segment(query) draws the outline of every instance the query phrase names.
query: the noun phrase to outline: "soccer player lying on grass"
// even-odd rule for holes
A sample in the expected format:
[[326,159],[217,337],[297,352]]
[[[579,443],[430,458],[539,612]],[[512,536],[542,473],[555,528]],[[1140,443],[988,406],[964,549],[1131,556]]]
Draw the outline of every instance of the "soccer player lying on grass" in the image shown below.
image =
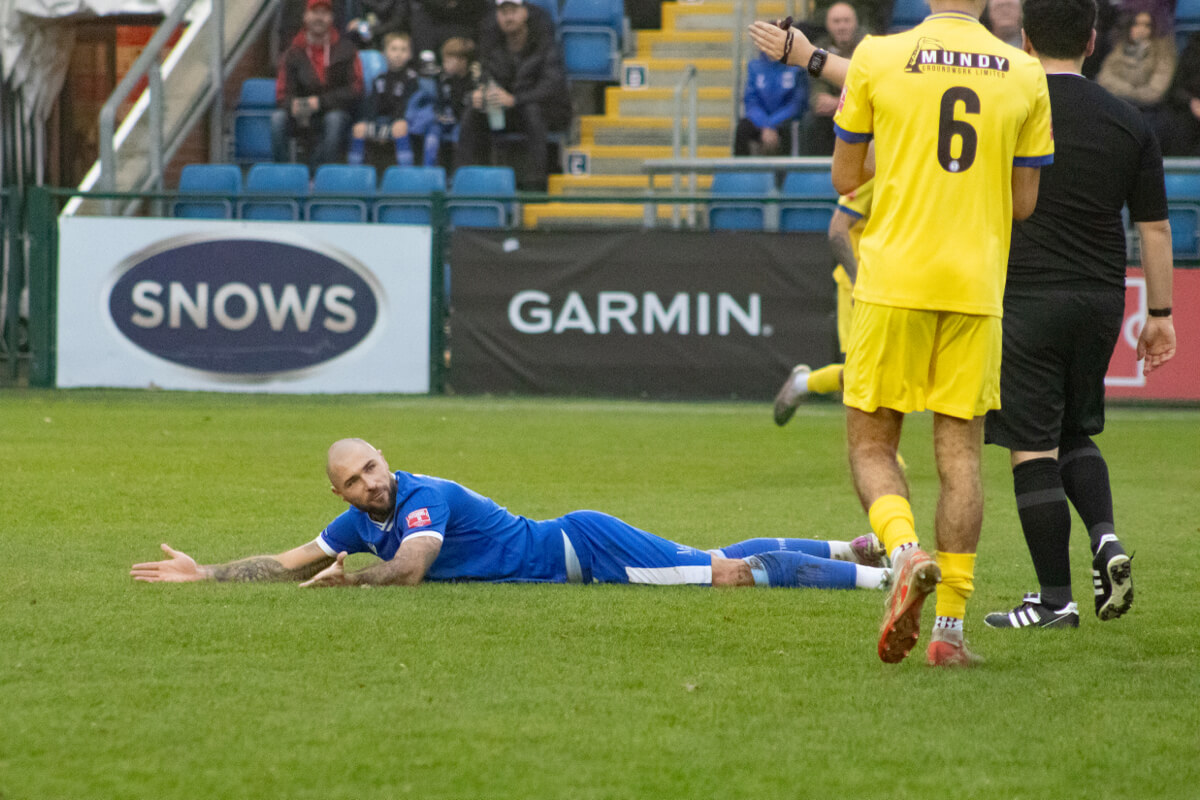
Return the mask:
[[[452,481],[391,470],[380,451],[361,439],[342,439],[330,446],[326,468],[333,492],[352,506],[328,525],[315,540],[279,555],[254,557],[219,565],[200,566],[189,556],[162,544],[170,559],[133,565],[130,575],[146,582],[226,581],[304,581],[301,586],[414,585],[426,580],[446,581],[674,584],[840,588],[886,588],[890,579],[877,538],[867,535],[849,543],[777,538],[748,540],[719,550],[705,551],[668,541],[597,511],[575,511],[553,520],[537,521],[514,515],[493,501]],[[346,572],[343,561],[348,553],[372,551],[384,562],[355,572]]]

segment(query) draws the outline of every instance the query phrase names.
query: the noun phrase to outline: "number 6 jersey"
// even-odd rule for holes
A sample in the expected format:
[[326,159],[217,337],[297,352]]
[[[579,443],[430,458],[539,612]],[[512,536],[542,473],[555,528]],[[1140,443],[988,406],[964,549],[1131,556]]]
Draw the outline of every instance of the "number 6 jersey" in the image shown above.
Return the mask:
[[908,32],[864,39],[853,55],[835,124],[836,135],[850,144],[875,139],[876,176],[873,209],[860,243],[860,261],[854,299],[888,306],[1000,317],[1012,221],[1012,167],[1040,167],[1054,161],[1047,79],[1040,64],[1031,56],[998,40],[972,15],[951,12],[934,14]]

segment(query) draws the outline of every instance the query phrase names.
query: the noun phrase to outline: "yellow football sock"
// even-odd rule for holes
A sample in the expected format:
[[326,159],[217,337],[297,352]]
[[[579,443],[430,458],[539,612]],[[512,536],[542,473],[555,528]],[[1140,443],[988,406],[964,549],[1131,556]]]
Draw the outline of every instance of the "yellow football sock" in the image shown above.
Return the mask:
[[819,394],[827,394],[840,391],[842,387],[841,380],[843,365],[834,363],[820,368],[812,372],[808,377],[808,392]]
[[903,544],[918,543],[911,506],[906,498],[894,494],[880,497],[869,507],[868,514],[871,527],[884,546],[886,552],[890,554]]
[[941,570],[942,580],[937,586],[936,607],[936,616],[965,619],[966,604],[974,589],[973,581],[976,553],[950,553],[938,551],[934,555]]

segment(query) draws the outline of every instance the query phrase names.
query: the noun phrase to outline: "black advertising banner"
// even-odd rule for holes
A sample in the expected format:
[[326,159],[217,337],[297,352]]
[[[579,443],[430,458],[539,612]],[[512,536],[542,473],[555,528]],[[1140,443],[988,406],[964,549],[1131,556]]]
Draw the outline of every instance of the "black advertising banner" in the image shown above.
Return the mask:
[[822,365],[836,358],[835,308],[836,288],[831,276],[833,260],[824,234],[653,231],[619,232],[503,232],[458,230],[450,237],[451,307],[449,387],[454,391],[568,395],[641,396],[659,398],[771,398],[795,363]]

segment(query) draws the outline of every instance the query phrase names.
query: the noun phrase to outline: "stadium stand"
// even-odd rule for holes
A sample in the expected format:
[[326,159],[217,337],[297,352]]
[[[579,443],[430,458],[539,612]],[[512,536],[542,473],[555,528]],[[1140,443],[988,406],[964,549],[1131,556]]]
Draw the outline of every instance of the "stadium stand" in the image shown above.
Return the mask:
[[[502,228],[507,226],[510,215],[511,200],[506,204],[503,200],[509,198],[515,199],[516,189],[514,169],[504,166],[465,166],[458,169],[453,177],[448,206],[451,227]],[[494,200],[477,199],[465,200],[454,198],[482,196],[501,198]]]
[[178,186],[179,193],[229,195],[232,199],[177,200],[172,206],[172,216],[179,218],[204,219],[229,219],[234,217],[234,203],[242,188],[242,173],[238,166],[231,164],[188,164],[182,169]]
[[385,171],[379,190],[379,196],[374,205],[373,217],[376,222],[396,224],[430,224],[432,215],[432,203],[428,198],[434,192],[446,192],[445,170],[441,167],[412,166],[408,167],[392,166]]
[[829,170],[809,171],[791,171],[786,174],[781,192],[785,200],[780,207],[780,230],[787,232],[821,232],[827,230],[837,202],[837,194],[832,185]]
[[893,7],[891,24],[889,28],[890,33],[909,29],[920,23],[924,18],[930,14],[930,9],[927,0],[897,0]]
[[[774,174],[769,172],[721,172],[713,177],[711,193],[714,199],[709,208],[709,229],[716,231],[760,231],[766,228],[766,205],[751,198],[760,198],[774,193]],[[746,198],[733,203],[725,198]]]
[[623,0],[567,0],[559,29],[559,36],[568,77],[572,80],[586,80],[605,81],[618,79],[625,21]]
[[237,104],[234,110],[232,122],[233,140],[233,160],[240,164],[250,164],[272,159],[270,120],[275,106],[275,80],[271,78],[249,78],[242,83]]
[[245,191],[246,195],[276,195],[270,199],[263,197],[242,199],[238,203],[238,214],[240,218],[250,220],[291,221],[302,219],[302,202],[309,196],[309,172],[306,166],[299,164],[260,163],[252,166],[246,178]]
[[[369,218],[370,201],[375,195],[376,174],[373,167],[365,165],[326,164],[318,166],[313,181],[312,198],[305,203],[305,216],[309,221],[326,222],[367,222]],[[346,196],[361,197],[366,199],[352,199]]]
[[1165,185],[1168,202],[1168,217],[1171,229],[1173,254],[1177,258],[1193,259],[1200,258],[1200,175],[1194,170],[1173,170],[1168,167],[1165,172]]

